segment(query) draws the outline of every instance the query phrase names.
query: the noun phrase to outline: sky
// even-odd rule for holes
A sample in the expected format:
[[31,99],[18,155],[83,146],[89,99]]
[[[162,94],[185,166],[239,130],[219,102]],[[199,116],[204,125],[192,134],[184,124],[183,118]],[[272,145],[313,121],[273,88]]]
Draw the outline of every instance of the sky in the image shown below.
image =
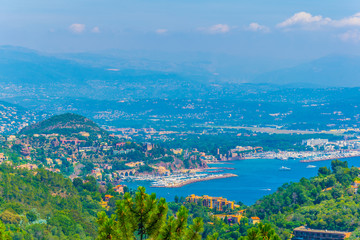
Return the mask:
[[107,49],[136,50],[143,50],[165,52],[197,52],[230,54],[245,57],[275,59],[311,59],[333,54],[351,54],[360,55],[360,0],[255,0],[183,0],[179,1],[163,0],[10,0],[0,0],[0,45],[13,45],[35,49],[40,51],[61,53],[66,52],[99,51]]

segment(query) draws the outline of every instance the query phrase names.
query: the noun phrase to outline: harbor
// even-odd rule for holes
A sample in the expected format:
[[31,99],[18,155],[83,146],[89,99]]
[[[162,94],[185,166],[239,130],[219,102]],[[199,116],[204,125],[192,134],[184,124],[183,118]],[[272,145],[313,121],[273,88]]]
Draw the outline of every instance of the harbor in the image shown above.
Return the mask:
[[176,173],[166,176],[145,175],[131,176],[124,178],[125,181],[146,181],[151,182],[150,187],[165,188],[177,188],[182,187],[189,184],[197,182],[206,181],[225,178],[236,177],[236,174],[227,173],[217,174],[203,173]]
[[197,182],[214,180],[217,179],[228,178],[232,177],[236,177],[239,175],[233,174],[228,173],[226,174],[208,175],[208,176],[197,178],[186,179],[178,181],[172,182],[164,182],[159,184],[153,184],[152,187],[158,187],[173,188],[177,188],[182,187],[189,184]]
[[356,157],[360,156],[360,149],[354,149],[352,150],[345,150],[323,151],[302,151],[294,152],[290,151],[272,152],[251,153],[244,155],[242,159],[273,159],[286,160],[297,159],[301,162],[313,162],[330,160]]

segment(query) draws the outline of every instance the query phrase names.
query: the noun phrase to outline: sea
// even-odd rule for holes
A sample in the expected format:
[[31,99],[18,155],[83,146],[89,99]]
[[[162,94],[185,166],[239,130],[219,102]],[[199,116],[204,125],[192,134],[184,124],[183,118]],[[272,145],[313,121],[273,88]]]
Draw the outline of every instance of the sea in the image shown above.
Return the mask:
[[[273,193],[281,186],[286,183],[295,182],[299,181],[303,177],[308,178],[316,176],[319,168],[324,166],[331,167],[331,160],[322,161],[307,163],[302,163],[298,160],[259,159],[247,159],[228,162],[220,164],[209,164],[210,167],[218,167],[235,168],[232,170],[224,170],[224,173],[232,173],[238,175],[237,177],[227,178],[193,183],[179,188],[159,188],[151,187],[151,182],[144,181],[128,182],[123,182],[130,188],[135,189],[139,186],[145,186],[148,193],[156,193],[157,197],[162,197],[169,201],[174,201],[175,196],[186,197],[192,194],[199,195],[207,195],[215,197],[223,197],[229,200],[243,203],[247,205],[251,205],[264,196]],[[348,162],[349,167],[353,166],[360,167],[360,157],[342,159]],[[279,170],[283,167],[291,169],[289,170]]]

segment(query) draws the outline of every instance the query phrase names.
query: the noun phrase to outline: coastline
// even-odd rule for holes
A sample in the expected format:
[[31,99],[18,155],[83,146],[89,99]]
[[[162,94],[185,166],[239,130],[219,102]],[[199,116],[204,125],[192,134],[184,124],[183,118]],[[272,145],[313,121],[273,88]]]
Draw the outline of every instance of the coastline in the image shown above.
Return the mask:
[[334,157],[327,158],[317,159],[304,160],[300,160],[301,164],[302,163],[316,162],[323,161],[334,160],[339,159],[343,159],[356,157],[360,157],[360,153],[359,155],[351,156]]
[[[222,161],[207,162],[207,164],[233,164],[230,162],[237,161],[247,160],[264,159],[277,159],[283,161],[285,161],[291,159],[296,159],[300,160],[301,163],[308,163],[313,162],[326,161],[340,159],[344,159],[356,157],[360,157],[360,149],[353,149],[349,150],[327,152],[325,151],[318,153],[320,152],[283,152],[286,153],[290,153],[295,154],[297,153],[299,155],[303,154],[307,155],[312,154],[310,159],[309,160],[309,156],[290,156],[290,157],[285,155],[283,158],[278,156],[267,156],[269,155],[261,156],[246,156],[242,158],[224,160]],[[328,156],[320,156],[319,158],[320,153],[327,155]],[[221,167],[217,169],[232,169],[230,168],[221,168]],[[204,169],[208,169],[210,168],[206,168]]]
[[210,176],[204,178],[196,179],[191,179],[183,181],[180,182],[175,184],[163,186],[152,186],[150,187],[157,188],[179,188],[189,184],[197,182],[208,181],[218,179],[228,178],[232,177],[236,177],[239,175],[228,173],[226,174]]

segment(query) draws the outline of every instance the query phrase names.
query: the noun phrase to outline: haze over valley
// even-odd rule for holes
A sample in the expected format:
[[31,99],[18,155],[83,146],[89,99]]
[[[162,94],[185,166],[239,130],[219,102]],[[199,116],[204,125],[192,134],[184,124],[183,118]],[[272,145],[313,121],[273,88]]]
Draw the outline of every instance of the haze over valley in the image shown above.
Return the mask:
[[274,0],[226,1],[204,0],[189,1],[139,0],[34,1],[3,0],[0,11],[0,240],[96,240],[144,239],[161,240],[299,240],[360,239],[360,45],[360,5],[358,0],[300,1]]

